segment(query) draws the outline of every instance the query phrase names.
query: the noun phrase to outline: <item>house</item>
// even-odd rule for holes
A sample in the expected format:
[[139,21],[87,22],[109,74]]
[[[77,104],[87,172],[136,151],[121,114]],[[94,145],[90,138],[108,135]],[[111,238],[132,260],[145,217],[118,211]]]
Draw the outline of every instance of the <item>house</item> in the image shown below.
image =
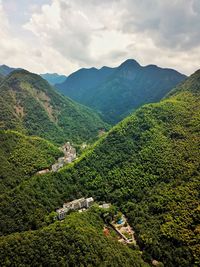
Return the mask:
[[109,203],[105,203],[101,205],[98,206],[101,208],[107,209],[110,208],[111,204]]
[[64,219],[69,210],[70,209],[65,208],[61,208],[57,210],[56,211],[58,215],[58,219],[60,220]]
[[87,198],[86,201],[86,208],[90,208],[88,207],[92,206],[93,202],[94,204],[94,200],[91,196],[90,198]]
[[52,170],[53,172],[57,172],[58,170],[64,166],[64,164],[62,163],[56,163],[52,165]]
[[87,198],[82,198],[74,200],[70,202],[68,202],[63,204],[63,208],[61,208],[56,211],[58,215],[58,219],[60,220],[64,219],[69,210],[80,210],[87,209],[92,206],[93,202],[94,204],[94,199],[91,197]]
[[48,169],[43,169],[45,170],[41,170],[36,173],[37,174],[39,175],[48,173],[49,172],[51,171]]
[[77,199],[67,203],[64,203],[63,206],[64,208],[68,208],[72,210],[77,210],[85,207],[86,206],[86,202],[85,198],[79,198],[81,199]]

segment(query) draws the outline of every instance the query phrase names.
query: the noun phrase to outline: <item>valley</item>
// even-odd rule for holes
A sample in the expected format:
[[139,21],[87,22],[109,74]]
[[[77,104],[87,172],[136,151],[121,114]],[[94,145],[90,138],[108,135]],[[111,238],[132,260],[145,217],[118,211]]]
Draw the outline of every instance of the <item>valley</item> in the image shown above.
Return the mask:
[[114,0],[104,1],[88,0],[0,0],[0,198],[0,267],[200,267],[200,30],[200,0],[178,0],[174,1],[160,0]]
[[[199,266],[199,244],[199,151],[200,137],[199,133],[200,71],[196,72],[172,90],[159,102],[142,106],[111,129],[110,125],[103,121],[97,113],[62,96],[43,79],[26,71],[17,70],[5,77],[0,85],[1,109],[1,149],[0,174],[1,178],[0,213],[0,247],[3,252],[0,259],[1,266],[37,264],[38,259],[42,265],[63,265],[76,266],[81,259],[85,266],[91,266],[102,263],[106,266],[139,266]],[[85,206],[81,208],[82,212],[77,212],[67,206],[81,199],[94,199],[97,204],[84,212]],[[61,212],[62,222],[55,220],[59,208]],[[77,115],[80,107],[83,120]],[[67,208],[67,216],[62,216],[63,212]],[[34,256],[26,257],[23,251]],[[65,116],[65,125],[61,124]],[[58,112],[63,114],[61,119]],[[60,209],[63,203],[67,204]]]

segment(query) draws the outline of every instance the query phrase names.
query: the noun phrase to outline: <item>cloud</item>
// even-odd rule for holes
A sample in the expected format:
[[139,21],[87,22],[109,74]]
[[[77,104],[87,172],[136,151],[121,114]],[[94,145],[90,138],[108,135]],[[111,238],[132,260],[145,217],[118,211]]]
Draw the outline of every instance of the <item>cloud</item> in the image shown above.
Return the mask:
[[149,0],[143,1],[139,0],[131,1],[126,0],[126,5],[127,7],[122,17],[121,22],[121,27],[119,27],[123,32],[136,33],[134,32],[141,33],[141,32],[146,36],[151,37],[158,46],[168,47],[179,50],[184,50],[190,48],[198,47],[200,43],[200,33],[199,29],[200,21],[200,0],[179,0],[173,1]]
[[[43,0],[39,6],[39,0],[25,1],[19,0],[17,6],[19,7],[22,2],[26,3],[27,12],[24,18],[20,17],[20,27],[16,22],[17,28],[13,28],[13,23],[10,14],[5,14],[5,9],[1,21],[5,21],[5,26],[0,25],[0,33],[4,31],[3,41],[0,45],[1,50],[0,55],[0,61],[15,62],[19,66],[25,67],[33,71],[40,72],[62,72],[67,74],[81,67],[100,67],[104,65],[115,66],[128,58],[134,58],[144,65],[149,64],[156,64],[163,67],[172,67],[184,73],[190,74],[200,67],[200,32],[198,28],[200,24],[200,0],[176,0],[172,1],[162,0],[86,0]],[[13,1],[17,3],[13,0],[8,0],[11,7]]]
[[22,31],[17,34],[13,29],[10,23],[6,12],[1,1],[0,2],[0,22],[1,20],[0,29],[0,34],[1,38],[0,47],[0,64],[6,64],[10,66],[17,67],[21,67],[37,73],[41,73],[49,71],[52,72],[64,73],[71,72],[79,67],[77,64],[72,64],[65,58],[55,49],[48,45],[45,45],[40,38],[35,38],[26,34],[20,35]]

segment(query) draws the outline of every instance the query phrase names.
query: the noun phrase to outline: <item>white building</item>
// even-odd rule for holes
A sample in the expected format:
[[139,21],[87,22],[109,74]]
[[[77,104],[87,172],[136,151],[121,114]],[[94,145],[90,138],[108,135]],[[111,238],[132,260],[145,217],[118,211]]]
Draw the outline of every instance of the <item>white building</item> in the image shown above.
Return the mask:
[[65,203],[63,204],[63,208],[61,208],[56,211],[58,215],[58,219],[60,220],[64,219],[69,210],[76,210],[87,209],[92,206],[93,202],[94,204],[94,199],[91,197],[87,198],[82,198],[74,200],[70,202]]

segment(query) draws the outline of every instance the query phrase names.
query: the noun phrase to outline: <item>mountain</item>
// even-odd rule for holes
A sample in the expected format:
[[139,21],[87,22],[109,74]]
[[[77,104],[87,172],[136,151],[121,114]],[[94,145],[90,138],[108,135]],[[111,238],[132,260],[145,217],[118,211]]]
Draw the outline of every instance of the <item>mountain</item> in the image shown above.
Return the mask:
[[18,233],[5,237],[0,238],[0,250],[1,248],[0,263],[1,266],[7,266],[11,265],[16,266],[96,266],[114,267],[118,266],[137,267],[146,267],[150,266],[142,261],[140,253],[133,250],[123,244],[121,244],[112,236],[104,236],[103,231],[104,223],[101,217],[93,211],[89,211],[82,213],[71,213],[64,221],[55,223],[36,231],[30,231],[22,233]]
[[[198,71],[178,86],[164,99],[159,103],[145,105],[139,109],[112,129],[108,134],[103,137],[89,150],[71,165],[64,168],[59,172],[54,174],[47,174],[40,177],[36,176],[21,183],[19,187],[9,191],[0,197],[0,218],[2,235],[32,229],[42,230],[46,215],[60,206],[64,201],[73,199],[83,196],[92,196],[97,200],[108,201],[116,205],[126,216],[129,222],[135,231],[138,245],[142,251],[142,257],[150,263],[154,258],[166,266],[173,267],[199,266],[200,253],[199,246],[200,233],[199,228],[199,191],[200,177],[199,168],[200,156],[199,152],[200,136],[200,71]],[[10,255],[16,251],[17,241],[12,245],[12,237],[3,237],[4,248],[9,243]],[[26,239],[22,234],[17,238],[23,243]]]
[[47,168],[52,165],[61,154],[60,150],[49,142],[41,138],[37,137],[29,137],[14,131],[9,130],[5,131],[0,130],[0,144],[1,142],[0,151],[0,194],[4,193],[10,189],[14,188],[22,182],[30,178],[34,174],[38,171]]
[[94,68],[88,68],[90,69],[83,68],[75,72],[68,76],[68,77],[63,83],[54,85],[59,89],[60,92],[81,103],[87,103],[87,99],[89,95],[94,93],[93,90],[103,82],[113,73],[115,69],[114,68],[104,67],[100,68],[102,69],[97,69],[93,67]]
[[0,74],[0,83],[3,81],[4,77],[4,76]]
[[56,73],[47,73],[43,74],[40,74],[41,77],[49,82],[49,84],[53,85],[63,83],[66,79],[68,77],[64,75],[60,75]]
[[13,68],[6,65],[0,65],[0,74],[4,76],[8,75],[9,74],[13,71],[16,70],[21,70],[18,68]]
[[172,69],[166,69],[160,68],[154,65],[150,65],[143,67],[137,62],[135,60],[129,59],[116,68],[110,68],[104,67],[99,70],[94,68],[88,69],[82,69],[68,76],[65,82],[56,86],[60,92],[67,96],[102,113],[103,118],[110,123],[114,124],[127,116],[134,110],[146,103],[155,102],[159,101],[163,97],[175,86],[182,81],[186,79],[186,76]]
[[0,86],[0,129],[12,129],[30,135],[36,135],[47,139],[56,143],[62,143],[66,141],[71,141],[76,143],[89,142],[97,138],[99,129],[104,129],[108,127],[100,118],[99,115],[92,111],[91,109],[78,104],[66,97],[62,96],[40,76],[24,70],[17,70],[8,75]]

